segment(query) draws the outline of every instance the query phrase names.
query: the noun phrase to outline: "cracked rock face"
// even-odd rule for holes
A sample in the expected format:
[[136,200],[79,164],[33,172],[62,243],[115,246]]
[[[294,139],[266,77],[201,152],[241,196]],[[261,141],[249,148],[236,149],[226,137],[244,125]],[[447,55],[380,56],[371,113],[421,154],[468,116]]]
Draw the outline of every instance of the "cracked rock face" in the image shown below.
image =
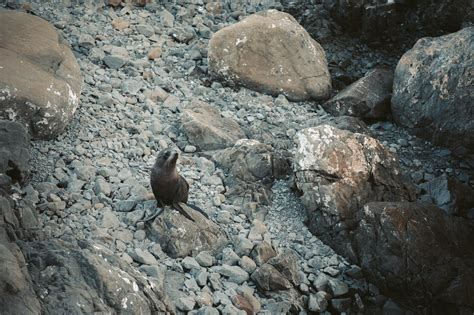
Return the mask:
[[235,24],[224,28],[214,34],[209,43],[209,71],[216,78],[231,84],[241,85],[254,90],[274,95],[284,94],[289,100],[298,101],[312,99],[318,100],[328,98],[331,91],[331,82],[324,50],[296,21],[291,15],[274,10],[269,10],[254,14]]
[[400,60],[395,71],[392,102],[392,113],[395,121],[420,137],[431,140],[434,144],[449,147],[456,155],[474,157],[474,109],[473,105],[474,98],[472,90],[474,73],[474,55],[473,51],[474,41],[474,27],[469,27],[457,32],[444,36],[433,38],[423,38],[418,41],[413,48],[404,54]]
[[0,36],[2,43],[0,50],[0,117],[25,124],[34,138],[51,138],[63,131],[71,120],[79,104],[79,97],[81,89],[81,76],[79,67],[71,50],[50,24],[39,17],[19,12],[0,10]]
[[293,165],[298,189],[303,193],[301,199],[307,210],[310,230],[327,242],[337,248],[344,247],[344,243],[339,243],[333,237],[351,229],[357,221],[362,206],[371,201],[384,201],[413,200],[415,192],[413,184],[403,179],[396,156],[375,139],[365,135],[338,129],[329,125],[322,125],[317,127],[302,130],[296,135],[297,148]]

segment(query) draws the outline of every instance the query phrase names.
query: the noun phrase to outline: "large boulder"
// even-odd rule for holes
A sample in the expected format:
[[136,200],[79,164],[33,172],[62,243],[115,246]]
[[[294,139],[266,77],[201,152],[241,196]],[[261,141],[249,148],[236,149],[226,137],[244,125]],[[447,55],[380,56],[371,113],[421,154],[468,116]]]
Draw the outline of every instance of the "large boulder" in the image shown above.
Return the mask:
[[22,182],[29,176],[29,161],[30,157],[29,150],[29,136],[26,129],[20,123],[4,120],[0,120],[0,175],[4,174],[10,177],[14,181]]
[[48,22],[38,17],[24,13],[14,11],[0,10],[0,37],[2,43],[0,49],[0,117],[10,120],[19,121],[28,127],[32,136],[36,138],[51,138],[60,133],[68,126],[78,106],[82,81],[79,66],[72,52],[65,41]]
[[[474,229],[464,219],[447,215],[434,205],[403,202],[399,203],[370,203],[363,207],[360,220],[353,232],[343,241],[352,245],[356,256],[355,262],[361,266],[368,279],[386,294],[404,300],[410,305],[430,306],[435,313],[448,314],[458,313],[457,307],[466,307],[466,314],[474,310],[474,273],[471,268],[474,263],[474,248],[472,244]],[[340,249],[345,247],[331,240],[330,244]]]
[[254,14],[235,24],[224,28],[214,34],[209,43],[209,71],[213,77],[231,84],[241,85],[254,90],[276,96],[282,94],[294,101],[313,99],[317,100],[329,98],[331,90],[331,82],[324,50],[296,21],[291,15],[274,10],[269,10]]
[[390,103],[393,81],[393,72],[387,69],[381,68],[377,68],[370,71],[362,78],[350,85],[340,92],[330,100],[322,105],[325,110],[333,115],[339,116],[346,115],[358,117],[366,119],[383,119],[387,118],[390,111]]
[[166,207],[163,211],[153,222],[148,228],[147,233],[148,238],[160,244],[163,251],[173,258],[191,256],[195,256],[203,251],[209,251],[216,253],[228,243],[228,239],[225,233],[217,224],[210,220],[205,218],[202,214],[184,204],[180,203],[183,208],[195,221],[194,222],[186,218],[176,210]]
[[403,55],[396,68],[395,73],[392,102],[392,114],[397,123],[407,128],[419,136],[429,140],[438,145],[445,146],[453,150],[453,153],[462,156],[474,154],[474,97],[472,89],[474,82],[474,27],[469,27],[455,33],[436,38],[421,38],[414,47]]
[[341,216],[341,219],[350,219],[359,208],[369,201],[385,201],[405,199],[412,199],[414,195],[414,186],[402,176],[396,155],[391,152],[377,140],[366,135],[339,129],[329,125],[321,125],[316,127],[303,129],[296,136],[297,148],[295,154],[293,166],[296,177],[296,184],[303,193],[302,200],[307,209],[311,211],[318,209],[329,214]]
[[371,201],[387,201],[414,200],[415,187],[402,176],[396,156],[375,139],[365,135],[338,129],[329,125],[322,125],[317,127],[304,129],[296,135],[297,148],[295,154],[293,166],[296,177],[296,185],[303,194],[301,198],[307,210],[309,221],[309,229],[321,237],[323,241],[327,241],[336,236],[342,231],[350,231],[357,222],[360,210],[365,204]]
[[225,148],[234,145],[239,139],[246,138],[245,134],[236,121],[230,118],[222,117],[218,109],[206,103],[199,101],[194,101],[184,109],[181,118],[182,126],[190,142],[198,147],[202,150],[213,150]]

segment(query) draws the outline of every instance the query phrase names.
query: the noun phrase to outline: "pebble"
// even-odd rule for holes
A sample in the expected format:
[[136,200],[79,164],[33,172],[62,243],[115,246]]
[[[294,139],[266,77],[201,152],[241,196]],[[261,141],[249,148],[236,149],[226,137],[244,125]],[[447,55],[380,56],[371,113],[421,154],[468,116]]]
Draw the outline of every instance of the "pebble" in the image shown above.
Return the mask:
[[201,251],[195,258],[199,265],[203,267],[211,267],[214,263],[215,259],[214,258],[209,252],[205,251]]

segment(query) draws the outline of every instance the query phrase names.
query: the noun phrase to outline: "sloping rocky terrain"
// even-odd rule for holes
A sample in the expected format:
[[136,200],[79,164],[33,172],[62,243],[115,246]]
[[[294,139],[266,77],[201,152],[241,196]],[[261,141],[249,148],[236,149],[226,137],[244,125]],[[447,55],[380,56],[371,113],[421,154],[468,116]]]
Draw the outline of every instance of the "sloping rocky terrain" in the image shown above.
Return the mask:
[[[399,1],[246,1],[21,1],[0,1],[0,284],[0,314],[419,314],[471,314],[474,310],[474,151],[473,62],[474,35],[472,7],[466,1],[464,10],[420,1],[409,5]],[[180,152],[178,168],[190,185],[190,203],[207,212],[209,219],[183,204],[195,223],[168,206],[152,221],[143,221],[158,209],[149,184],[149,172],[159,151],[172,147]],[[404,39],[391,31],[400,26],[416,30]]]

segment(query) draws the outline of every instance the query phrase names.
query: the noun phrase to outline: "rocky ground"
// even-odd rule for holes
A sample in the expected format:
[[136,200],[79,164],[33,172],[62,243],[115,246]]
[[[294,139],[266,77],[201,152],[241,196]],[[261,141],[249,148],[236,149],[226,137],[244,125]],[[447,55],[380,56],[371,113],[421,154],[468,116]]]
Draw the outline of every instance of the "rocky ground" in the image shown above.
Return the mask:
[[[242,88],[229,87],[213,81],[207,74],[207,49],[212,33],[254,12],[270,8],[282,8],[281,4],[273,1],[263,1],[242,11],[242,5],[232,2],[216,9],[193,0],[183,4],[149,4],[145,7],[127,6],[111,7],[88,2],[83,5],[56,5],[52,3],[32,2],[26,9],[51,23],[70,44],[79,64],[84,82],[78,108],[67,130],[55,139],[31,141],[31,180],[27,187],[15,186],[13,196],[19,204],[21,195],[36,196],[37,222],[43,238],[83,240],[107,249],[111,257],[119,257],[142,277],[158,278],[167,297],[163,297],[164,304],[175,306],[177,313],[200,314],[280,314],[292,312],[303,314],[314,312],[349,313],[403,312],[402,307],[384,295],[362,275],[361,268],[339,255],[313,235],[306,225],[306,212],[294,188],[293,175],[274,176],[281,178],[267,184],[256,202],[252,188],[241,186],[253,196],[250,203],[236,197],[232,171],[216,162],[214,148],[205,151],[190,140],[182,125],[181,113],[197,100],[206,102],[219,110],[223,117],[234,119],[247,137],[292,153],[296,134],[303,129],[333,119],[317,102],[290,102],[282,95],[275,97]],[[434,179],[449,175],[470,186],[474,185],[473,168],[453,157],[448,149],[434,147],[430,142],[417,138],[391,122],[377,122],[369,125],[369,133],[400,158],[401,169],[418,185],[418,199],[427,201],[450,192],[442,180],[434,188],[422,188]],[[200,243],[207,250],[196,256],[185,245],[175,244],[176,240],[160,241],[163,233],[179,233],[179,229],[192,229],[191,224],[170,209],[166,210],[154,224],[139,221],[154,211],[155,205],[149,185],[149,172],[159,151],[166,148],[175,148],[180,151],[179,170],[190,184],[190,202],[205,210],[213,222],[197,221],[209,225],[206,236],[213,239],[212,243]],[[323,43],[334,82],[333,95],[379,63],[394,68],[398,57],[369,49],[366,45],[348,46],[341,42]],[[116,308],[125,312],[134,305],[122,299]],[[176,231],[163,230],[160,224],[175,224]],[[438,205],[449,207],[449,200],[439,200]],[[42,303],[53,304],[45,292]],[[465,215],[473,219],[472,209]]]

